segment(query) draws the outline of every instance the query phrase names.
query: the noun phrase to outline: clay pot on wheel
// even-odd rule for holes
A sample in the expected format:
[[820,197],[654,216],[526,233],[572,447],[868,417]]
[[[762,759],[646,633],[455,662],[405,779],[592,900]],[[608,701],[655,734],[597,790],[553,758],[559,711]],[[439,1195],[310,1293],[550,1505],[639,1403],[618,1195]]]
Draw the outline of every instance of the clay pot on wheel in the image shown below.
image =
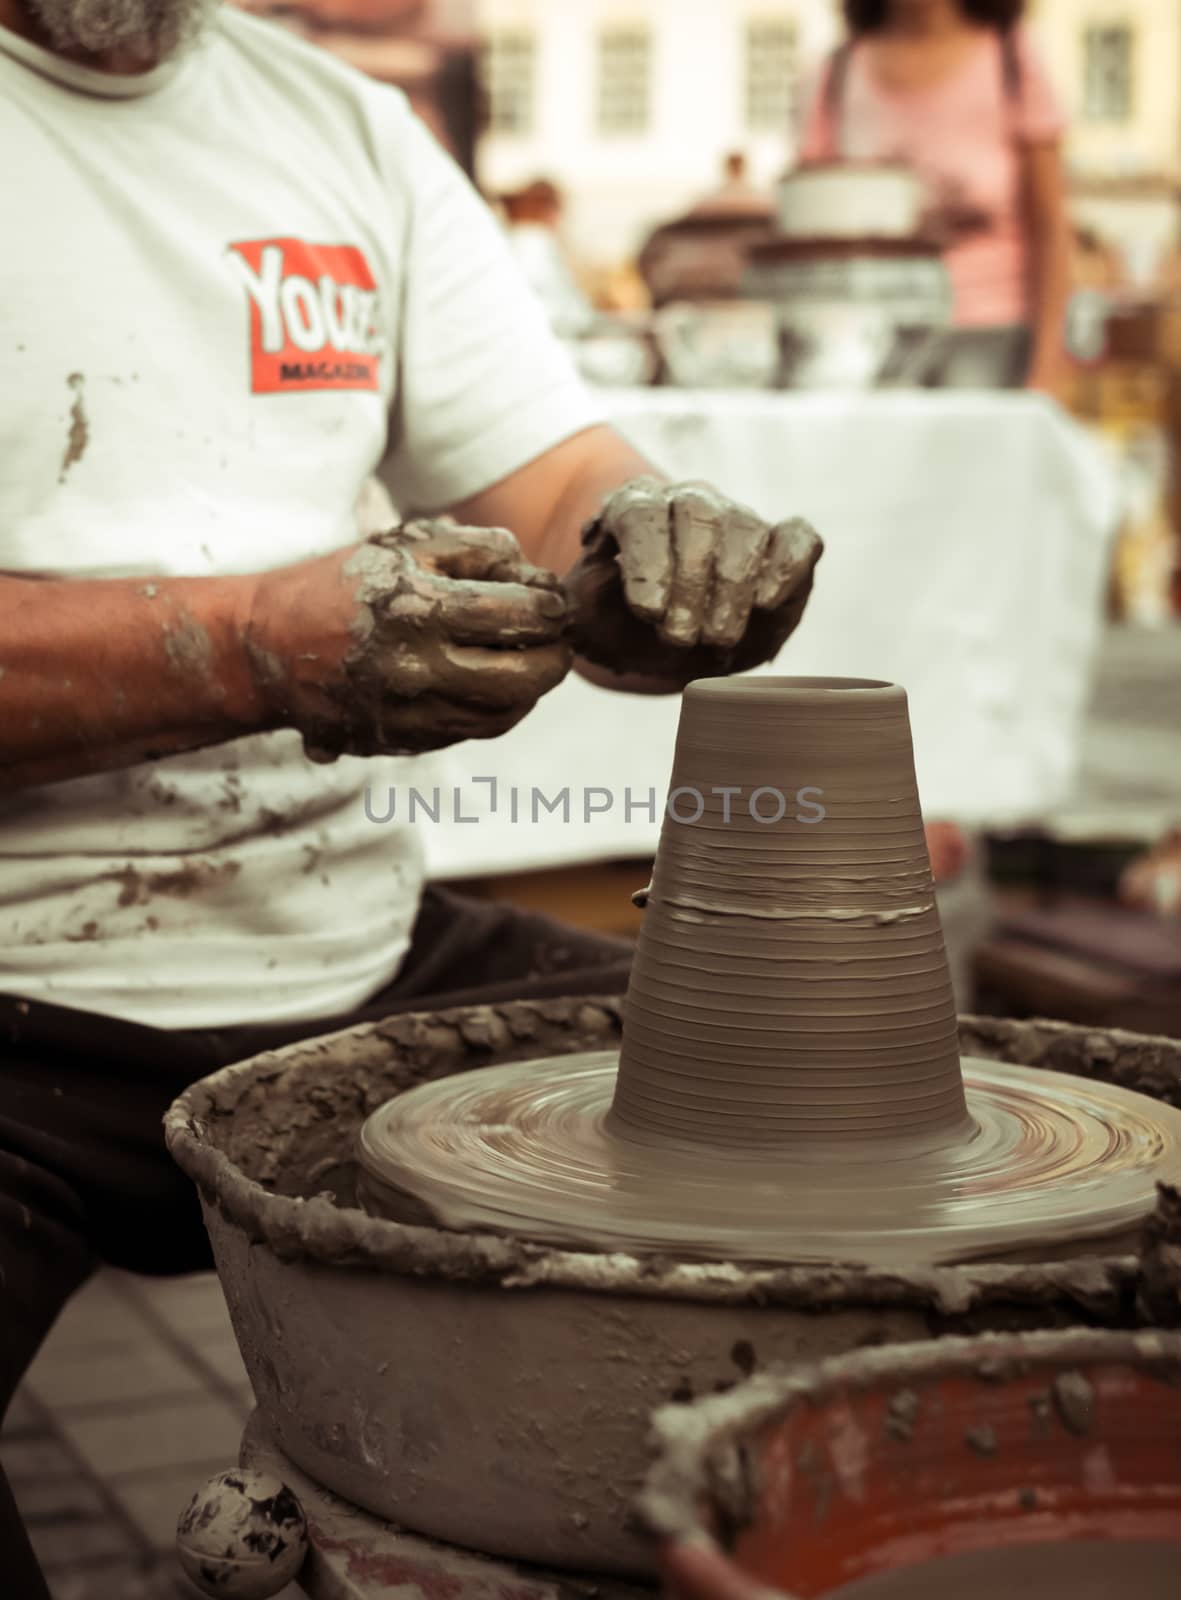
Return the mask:
[[990,1600],[1009,1592],[1049,1600],[1107,1600],[1125,1592],[1143,1600],[1173,1600],[1181,1567],[1181,1335],[1075,1332],[993,1336],[856,1353],[785,1375],[757,1377],[729,1395],[657,1414],[660,1455],[639,1502],[641,1520],[660,1541],[665,1582],[677,1600],[767,1600],[771,1590],[802,1600],[916,1600],[929,1596]]
[[963,1261],[1054,1260],[1101,1250],[1133,1251],[1159,1181],[1181,1183],[1181,1116],[1146,1101],[960,1056],[954,1001],[917,791],[906,692],[874,680],[741,676],[693,682],[685,693],[666,813],[625,1005],[622,1051],[522,1064],[423,1086],[393,1100],[369,1119],[359,1139],[360,1199],[370,1212],[399,1221],[430,1220],[455,1230],[488,1230],[550,1245],[771,1264],[840,1263],[916,1267]]

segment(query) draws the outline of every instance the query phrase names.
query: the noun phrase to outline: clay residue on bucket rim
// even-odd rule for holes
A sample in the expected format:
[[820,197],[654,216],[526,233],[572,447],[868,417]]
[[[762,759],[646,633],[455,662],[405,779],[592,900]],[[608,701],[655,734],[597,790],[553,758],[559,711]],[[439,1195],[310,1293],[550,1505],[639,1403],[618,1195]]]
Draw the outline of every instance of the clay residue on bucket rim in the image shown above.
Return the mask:
[[[1084,1384],[1087,1367],[1130,1365],[1149,1372],[1175,1388],[1181,1368],[1181,1334],[1151,1331],[1117,1332],[1068,1328],[1015,1335],[992,1333],[969,1339],[950,1337],[933,1342],[856,1351],[786,1372],[757,1374],[730,1392],[687,1407],[667,1406],[654,1413],[651,1440],[655,1460],[636,1503],[637,1520],[652,1537],[664,1540],[700,1539],[720,1509],[727,1526],[742,1526],[742,1508],[733,1505],[731,1461],[746,1443],[799,1407],[819,1406],[848,1392],[895,1384],[900,1392],[918,1391],[945,1376],[964,1376],[990,1388],[1006,1379],[1045,1371],[1048,1379],[1064,1370],[1075,1384]],[[987,1442],[983,1426],[962,1441],[964,1449],[980,1450]],[[908,1446],[910,1434],[894,1435],[899,1448]],[[745,1474],[757,1493],[757,1470]],[[746,1507],[747,1520],[754,1519],[754,1501]],[[725,1504],[718,1506],[719,1482]]]

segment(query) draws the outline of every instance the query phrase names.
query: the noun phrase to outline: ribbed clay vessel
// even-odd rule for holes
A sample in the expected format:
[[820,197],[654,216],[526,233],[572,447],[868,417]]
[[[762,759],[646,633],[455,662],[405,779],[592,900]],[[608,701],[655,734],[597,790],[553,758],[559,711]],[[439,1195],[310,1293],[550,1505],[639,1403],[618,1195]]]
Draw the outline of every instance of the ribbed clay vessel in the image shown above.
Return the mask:
[[905,692],[871,680],[752,678],[695,682],[685,694],[666,819],[628,995],[624,1041],[610,1124],[620,1135],[681,1139],[738,1150],[813,1147],[818,1139],[848,1154],[864,1139],[931,1147],[963,1139],[969,1122],[959,1062],[955,1007],[923,831]]

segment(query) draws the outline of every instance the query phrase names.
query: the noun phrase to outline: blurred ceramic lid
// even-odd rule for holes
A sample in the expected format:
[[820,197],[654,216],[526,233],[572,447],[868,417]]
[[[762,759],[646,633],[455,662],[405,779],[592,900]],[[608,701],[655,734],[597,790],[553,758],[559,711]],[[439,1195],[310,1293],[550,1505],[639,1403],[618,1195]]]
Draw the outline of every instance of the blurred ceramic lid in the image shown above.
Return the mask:
[[778,219],[781,232],[790,238],[839,239],[873,236],[879,238],[909,238],[919,232],[924,208],[925,192],[921,177],[906,165],[881,163],[817,163],[800,166],[781,180],[778,193]]

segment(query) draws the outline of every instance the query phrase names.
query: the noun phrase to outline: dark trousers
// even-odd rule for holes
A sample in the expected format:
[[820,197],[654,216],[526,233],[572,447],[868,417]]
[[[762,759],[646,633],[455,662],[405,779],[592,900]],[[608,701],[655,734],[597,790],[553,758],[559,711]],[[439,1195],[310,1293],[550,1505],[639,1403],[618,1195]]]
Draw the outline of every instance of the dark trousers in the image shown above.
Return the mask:
[[[626,986],[632,948],[626,942],[579,933],[539,916],[429,888],[424,897],[407,958],[394,982],[357,1012],[307,1023],[194,1031],[164,1031],[32,1001],[0,996],[0,1416],[65,1302],[101,1262],[151,1276],[184,1273],[213,1265],[194,1188],[173,1164],[164,1147],[161,1123],[166,1107],[191,1083],[221,1067],[271,1048],[398,1012],[574,994],[621,993]],[[0,1592],[6,1600],[47,1600],[48,1594],[8,1488],[0,1470]]]

